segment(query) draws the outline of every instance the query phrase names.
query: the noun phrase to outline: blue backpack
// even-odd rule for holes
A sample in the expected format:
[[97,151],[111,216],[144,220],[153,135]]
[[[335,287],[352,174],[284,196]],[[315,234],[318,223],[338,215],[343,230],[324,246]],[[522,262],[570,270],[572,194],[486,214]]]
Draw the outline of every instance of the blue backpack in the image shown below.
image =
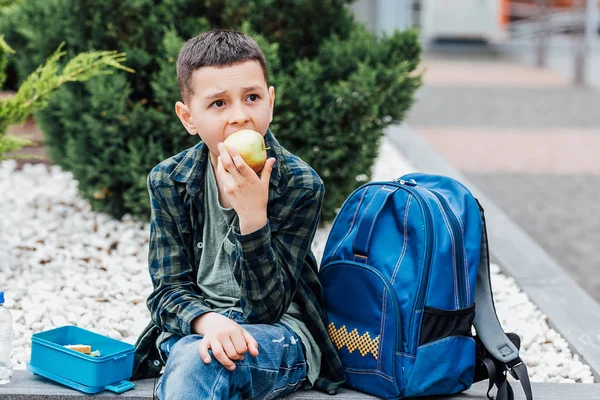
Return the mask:
[[[511,341],[503,331],[498,321],[492,299],[485,220],[479,203],[462,184],[448,177],[416,173],[407,175],[393,181],[367,183],[352,193],[344,203],[333,224],[324,252],[319,275],[324,291],[330,338],[336,346],[347,376],[346,386],[377,396],[389,399],[423,396],[454,394],[468,389],[474,381],[489,378],[489,389],[496,384],[498,399],[512,399],[513,392],[505,377],[507,371],[521,381],[528,400],[533,399],[526,368],[519,357],[518,339]],[[472,335],[472,325],[477,329],[477,336]]]

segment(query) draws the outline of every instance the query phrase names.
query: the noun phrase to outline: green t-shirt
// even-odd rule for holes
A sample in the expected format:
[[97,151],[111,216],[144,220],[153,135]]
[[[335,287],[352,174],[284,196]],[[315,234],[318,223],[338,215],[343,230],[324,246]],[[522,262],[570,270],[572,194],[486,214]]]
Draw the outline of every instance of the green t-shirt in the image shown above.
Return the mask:
[[[223,208],[219,201],[217,184],[212,164],[208,161],[206,171],[204,215],[203,248],[197,276],[197,284],[205,297],[205,301],[209,304],[214,312],[221,313],[231,310],[242,312],[240,303],[241,293],[240,288],[234,276],[231,255],[235,248],[236,240],[233,231],[233,227],[239,228],[238,216],[233,208]],[[303,346],[307,365],[307,377],[311,385],[315,382],[319,375],[321,360],[321,351],[302,319],[301,313],[296,303],[292,303],[280,321],[290,327],[300,338]]]

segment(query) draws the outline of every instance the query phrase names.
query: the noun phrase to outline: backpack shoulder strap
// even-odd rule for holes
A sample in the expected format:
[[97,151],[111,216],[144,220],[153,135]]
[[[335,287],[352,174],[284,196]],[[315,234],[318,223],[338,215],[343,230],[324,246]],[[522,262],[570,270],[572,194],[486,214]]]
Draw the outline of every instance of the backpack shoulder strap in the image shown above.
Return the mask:
[[[514,397],[512,389],[506,380],[506,370],[510,371],[511,375],[521,381],[527,400],[533,400],[532,393],[526,366],[519,357],[519,350],[506,335],[502,328],[498,319],[493,300],[491,285],[489,254],[487,232],[484,211],[477,199],[482,221],[481,248],[475,294],[476,311],[474,321],[474,326],[481,341],[492,357],[496,359],[503,368],[490,371],[490,385],[493,381],[498,388],[497,400],[512,400]],[[490,398],[488,389],[488,398]]]

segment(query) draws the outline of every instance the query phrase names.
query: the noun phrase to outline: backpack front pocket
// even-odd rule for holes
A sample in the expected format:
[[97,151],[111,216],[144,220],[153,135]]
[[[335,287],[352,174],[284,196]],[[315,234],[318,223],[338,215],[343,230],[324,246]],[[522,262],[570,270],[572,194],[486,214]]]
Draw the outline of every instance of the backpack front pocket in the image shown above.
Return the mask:
[[395,294],[386,279],[377,271],[368,265],[346,261],[337,261],[323,266],[320,275],[325,295],[325,302],[329,317],[328,328],[331,339],[337,349],[347,376],[347,385],[355,389],[365,391],[387,398],[400,396],[402,390],[398,386],[396,378],[395,354],[402,342],[400,324],[400,315]]

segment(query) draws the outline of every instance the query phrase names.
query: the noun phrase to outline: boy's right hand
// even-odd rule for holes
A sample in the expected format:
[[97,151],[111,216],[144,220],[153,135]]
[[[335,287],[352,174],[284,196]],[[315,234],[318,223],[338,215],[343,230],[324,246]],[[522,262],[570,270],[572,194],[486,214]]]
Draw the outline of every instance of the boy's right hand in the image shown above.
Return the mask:
[[209,312],[197,318],[193,322],[193,332],[203,335],[203,339],[199,342],[199,351],[201,359],[208,364],[211,360],[208,350],[211,349],[215,358],[226,368],[231,371],[236,368],[234,360],[243,360],[245,352],[250,352],[251,355],[258,356],[258,344],[251,334],[234,321],[224,316],[217,313]]

